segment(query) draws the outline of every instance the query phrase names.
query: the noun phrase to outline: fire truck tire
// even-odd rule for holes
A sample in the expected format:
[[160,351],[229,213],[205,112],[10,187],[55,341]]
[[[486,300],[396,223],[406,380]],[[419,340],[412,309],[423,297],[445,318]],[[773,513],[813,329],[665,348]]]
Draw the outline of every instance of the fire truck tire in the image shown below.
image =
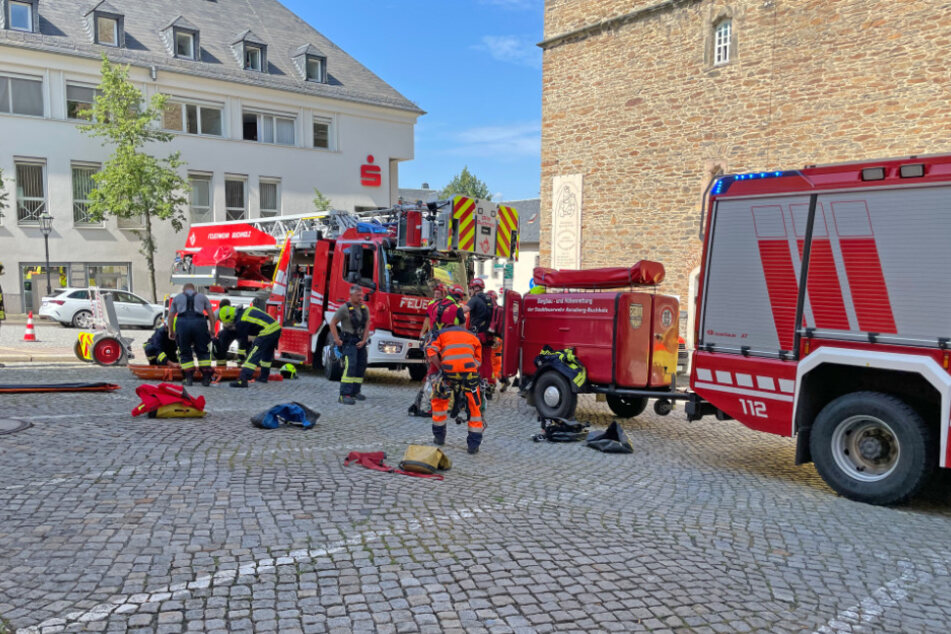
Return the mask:
[[606,398],[608,406],[615,415],[622,418],[632,418],[637,416],[643,412],[647,405],[648,401],[646,397],[629,397],[612,394],[608,394]]
[[572,419],[577,405],[577,395],[572,389],[569,380],[563,375],[556,371],[549,371],[536,378],[533,388],[535,406],[540,416],[544,418],[557,418]]
[[825,406],[814,421],[810,435],[810,449],[817,470],[826,483],[838,493],[852,500],[879,505],[890,505],[902,503],[916,494],[932,475],[938,460],[934,431],[915,409],[899,398],[878,392],[856,392],[839,397]]
[[412,381],[417,382],[424,380],[427,375],[428,371],[427,365],[423,364],[414,364],[408,366],[409,375]]

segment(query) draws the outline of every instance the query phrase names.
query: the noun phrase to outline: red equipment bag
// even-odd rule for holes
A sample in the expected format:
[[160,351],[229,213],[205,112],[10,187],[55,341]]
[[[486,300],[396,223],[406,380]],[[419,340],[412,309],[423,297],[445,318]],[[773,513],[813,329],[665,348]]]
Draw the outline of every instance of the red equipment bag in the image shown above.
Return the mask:
[[652,286],[660,284],[665,279],[665,270],[662,263],[643,260],[628,268],[621,267],[580,270],[558,270],[542,267],[536,267],[533,272],[533,278],[536,284],[551,288],[604,289],[638,286]]
[[140,398],[142,402],[132,410],[132,416],[138,416],[155,411],[166,405],[184,405],[204,412],[205,402],[203,395],[196,398],[188,394],[183,386],[167,383],[162,383],[156,386],[145,384],[136,387],[136,393]]
[[373,470],[391,473],[396,473],[415,477],[428,478],[443,480],[443,476],[439,474],[430,474],[406,471],[385,464],[384,460],[385,456],[385,452],[360,452],[352,451],[348,455],[344,462],[345,467],[355,462],[366,468]]

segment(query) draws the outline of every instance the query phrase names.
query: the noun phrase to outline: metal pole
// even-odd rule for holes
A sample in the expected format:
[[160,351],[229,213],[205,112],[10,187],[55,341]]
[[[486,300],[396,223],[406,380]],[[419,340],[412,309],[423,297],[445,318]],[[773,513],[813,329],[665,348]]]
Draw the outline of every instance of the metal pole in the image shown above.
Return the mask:
[[51,278],[49,260],[48,234],[44,234],[46,265],[47,296],[51,296]]

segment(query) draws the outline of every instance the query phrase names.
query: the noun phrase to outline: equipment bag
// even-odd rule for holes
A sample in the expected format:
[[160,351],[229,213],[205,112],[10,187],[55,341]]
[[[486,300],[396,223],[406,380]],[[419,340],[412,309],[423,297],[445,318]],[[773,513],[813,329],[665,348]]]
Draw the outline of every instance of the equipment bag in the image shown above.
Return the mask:
[[595,431],[589,432],[587,439],[587,446],[594,448],[607,453],[633,453],[633,448],[632,444],[623,431],[617,421],[612,421],[608,429],[602,432]]
[[439,376],[438,372],[427,375],[412,404],[408,409],[408,414],[427,418],[431,417],[431,399],[433,390],[435,383]]
[[552,442],[573,442],[583,440],[590,425],[589,423],[572,422],[562,418],[540,418],[541,426],[543,432],[532,437],[532,441],[539,442],[545,440]]
[[314,426],[320,414],[298,402],[292,402],[275,406],[250,418],[254,427],[265,429],[276,429],[282,424],[296,424],[307,430]]
[[433,474],[438,470],[447,470],[451,468],[451,461],[439,448],[431,446],[419,445],[410,445],[407,449],[399,465],[400,469],[416,473]]
[[[163,406],[176,405],[194,409],[203,412],[205,405],[204,396],[192,397],[182,386],[168,383],[162,383],[156,386],[145,384],[136,387],[136,394],[141,398],[141,403],[132,410],[132,415],[137,416],[153,412],[157,413]],[[184,414],[189,417],[195,414]],[[173,410],[165,410],[169,412]]]
[[565,376],[578,388],[583,387],[587,379],[586,367],[576,358],[573,347],[556,351],[546,344],[533,362],[538,369],[549,367],[553,368]]
[[347,455],[343,465],[348,466],[354,462],[366,468],[373,470],[390,473],[396,473],[416,477],[443,480],[444,478],[441,474],[425,473],[407,471],[398,469],[385,464],[384,460],[386,456],[384,452],[358,452],[354,451]]
[[496,303],[492,305],[492,312],[489,320],[488,333],[496,336],[502,336],[504,328],[504,307]]

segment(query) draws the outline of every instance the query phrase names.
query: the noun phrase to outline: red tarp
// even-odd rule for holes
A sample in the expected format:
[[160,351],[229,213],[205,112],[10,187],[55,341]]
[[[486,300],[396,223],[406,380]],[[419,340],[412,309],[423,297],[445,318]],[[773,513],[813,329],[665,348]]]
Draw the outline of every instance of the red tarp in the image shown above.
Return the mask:
[[665,277],[664,265],[658,262],[643,260],[628,268],[619,267],[582,270],[558,270],[541,267],[534,268],[533,277],[536,284],[552,288],[597,289],[604,289],[637,286],[653,286],[661,283]]

